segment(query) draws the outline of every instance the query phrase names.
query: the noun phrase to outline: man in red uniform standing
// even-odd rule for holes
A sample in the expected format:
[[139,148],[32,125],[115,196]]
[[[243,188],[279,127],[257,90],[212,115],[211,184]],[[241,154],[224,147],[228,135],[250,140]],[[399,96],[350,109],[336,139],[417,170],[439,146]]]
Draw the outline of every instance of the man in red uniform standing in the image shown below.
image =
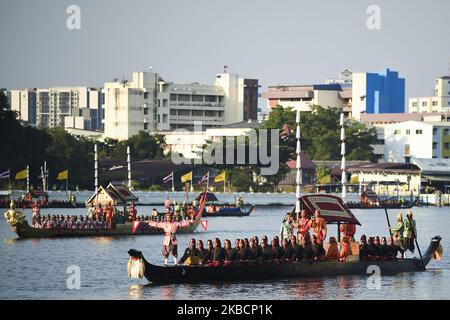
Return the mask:
[[131,222],[134,222],[136,218],[137,214],[137,210],[135,206],[135,204],[136,203],[132,202],[130,207],[129,214],[129,218]]
[[113,208],[113,207],[110,201],[109,203],[105,209],[106,217],[106,221],[109,229],[110,228],[111,230],[112,226]]
[[164,222],[148,221],[147,222],[151,227],[159,228],[164,230],[164,238],[163,243],[162,254],[164,258],[164,264],[167,265],[168,263],[168,258],[171,253],[174,260],[174,264],[177,264],[177,258],[178,254],[177,249],[177,245],[178,243],[175,234],[178,228],[186,227],[193,223],[193,218],[189,221],[183,221],[179,222],[173,221],[171,214],[166,214]]

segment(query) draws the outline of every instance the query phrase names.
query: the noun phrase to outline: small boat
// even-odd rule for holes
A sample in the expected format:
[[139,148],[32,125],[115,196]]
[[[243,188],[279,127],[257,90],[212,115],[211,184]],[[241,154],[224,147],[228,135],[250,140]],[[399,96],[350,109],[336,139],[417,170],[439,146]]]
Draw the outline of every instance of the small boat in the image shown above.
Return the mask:
[[205,217],[209,217],[207,218],[216,217],[240,217],[249,216],[252,212],[256,210],[256,208],[253,204],[251,207],[246,210],[244,208],[233,206],[226,207],[224,206],[220,206],[218,210],[213,212],[208,212],[205,207],[202,216]]
[[394,275],[400,273],[409,272],[424,271],[426,266],[430,261],[433,254],[439,246],[441,238],[437,236],[432,239],[430,244],[423,256],[423,265],[421,260],[417,258],[377,261],[361,261],[358,259],[341,262],[334,260],[308,263],[308,262],[271,263],[265,262],[260,263],[256,262],[244,264],[233,264],[217,266],[188,266],[180,265],[168,267],[154,265],[145,260],[141,252],[133,249],[128,252],[131,257],[143,260],[145,268],[144,275],[147,280],[156,284],[187,283],[222,282],[257,280],[261,281],[288,278],[317,277],[351,275],[368,275],[372,274],[375,266],[379,267],[381,275]]
[[[168,267],[155,265],[145,260],[142,252],[134,249],[127,251],[131,258],[143,264],[145,278],[153,283],[185,283],[208,282],[227,282],[231,281],[264,280],[291,278],[351,275],[363,275],[372,274],[374,266],[380,267],[381,275],[392,275],[404,272],[424,271],[431,259],[440,245],[441,237],[435,236],[421,259],[416,258],[406,259],[360,261],[358,255],[349,256],[346,262],[331,260],[316,262],[252,262],[213,266],[189,266],[183,265]],[[326,194],[317,194],[313,195],[305,195],[300,197],[301,208],[305,210],[309,216],[316,210],[320,210],[322,216],[328,224],[339,223],[349,223],[357,225],[362,225],[339,197]]]

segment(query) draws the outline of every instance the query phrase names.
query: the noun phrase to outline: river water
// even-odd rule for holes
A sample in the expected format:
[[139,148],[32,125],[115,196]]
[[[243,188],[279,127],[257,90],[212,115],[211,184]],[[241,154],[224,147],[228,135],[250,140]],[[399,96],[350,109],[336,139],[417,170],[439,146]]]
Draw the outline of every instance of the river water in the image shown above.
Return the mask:
[[[1,261],[0,284],[0,299],[201,299],[408,299],[450,299],[450,260],[445,250],[450,247],[450,210],[446,208],[413,208],[418,227],[420,249],[424,252],[433,236],[439,235],[443,236],[444,258],[439,261],[431,261],[426,271],[392,276],[382,276],[379,288],[373,290],[366,276],[345,276],[324,278],[279,280],[275,281],[220,284],[171,285],[159,286],[148,284],[146,279],[129,279],[127,275],[127,251],[131,248],[142,250],[146,259],[154,263],[162,263],[161,251],[162,235],[138,236],[75,238],[36,239],[21,240],[11,231],[5,219],[0,217],[0,257]],[[247,217],[238,218],[228,217],[209,218],[207,233],[200,226],[195,234],[179,235],[179,253],[183,252],[191,236],[204,241],[216,237],[232,240],[255,235],[271,237],[278,234],[281,220],[288,207],[258,207],[256,212]],[[357,230],[357,239],[361,234],[372,235],[388,235],[384,210],[352,210],[362,224]],[[68,289],[67,281],[73,273],[71,266],[80,267],[80,289]],[[85,209],[47,209],[42,213],[59,214],[85,214]],[[151,207],[138,207],[138,214],[149,214]],[[390,210],[390,221],[394,225],[397,210]],[[336,233],[336,226],[329,226],[329,234]],[[31,218],[31,210],[25,210],[26,217]]]

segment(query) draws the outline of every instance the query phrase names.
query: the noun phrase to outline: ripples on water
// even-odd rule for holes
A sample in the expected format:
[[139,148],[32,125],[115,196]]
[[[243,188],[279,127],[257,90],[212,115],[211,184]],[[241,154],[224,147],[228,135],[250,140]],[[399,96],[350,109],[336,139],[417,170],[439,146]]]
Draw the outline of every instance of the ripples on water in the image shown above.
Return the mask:
[[[450,228],[449,208],[415,208],[413,211],[418,224],[419,244],[423,253],[434,235],[443,236],[444,258],[440,261],[433,261],[429,264],[426,272],[422,272],[381,277],[381,290],[367,289],[367,276],[346,276],[325,278],[280,280],[276,281],[217,284],[192,284],[158,286],[150,284],[144,279],[128,279],[126,267],[128,258],[127,251],[131,248],[142,250],[149,261],[160,264],[162,260],[161,254],[162,236],[136,236],[80,238],[30,239],[23,240],[17,239],[15,234],[11,232],[4,218],[0,218],[0,234],[2,241],[0,245],[1,272],[0,277],[0,298],[27,299],[225,299],[425,299],[448,299],[450,288],[449,258],[445,255],[450,243],[448,232]],[[271,237],[278,234],[281,220],[284,213],[290,208],[277,207],[267,208],[259,207],[255,213],[248,217],[238,218],[209,218],[208,231],[204,232],[200,225],[197,233],[193,235],[177,235],[180,244],[179,253],[183,252],[189,240],[193,236],[204,241],[217,236],[222,239],[229,238],[233,242],[235,238],[267,235]],[[357,238],[363,233],[369,235],[388,235],[384,210],[352,210],[363,225],[357,229]],[[70,265],[78,265],[81,270],[81,290],[67,290],[66,282],[69,275],[66,271]],[[50,209],[42,213],[86,214],[84,209]],[[151,207],[138,207],[138,213],[150,213]],[[397,210],[390,210],[391,224],[394,224]],[[336,234],[336,226],[329,226],[329,234]],[[29,220],[32,212],[26,209],[26,214]]]

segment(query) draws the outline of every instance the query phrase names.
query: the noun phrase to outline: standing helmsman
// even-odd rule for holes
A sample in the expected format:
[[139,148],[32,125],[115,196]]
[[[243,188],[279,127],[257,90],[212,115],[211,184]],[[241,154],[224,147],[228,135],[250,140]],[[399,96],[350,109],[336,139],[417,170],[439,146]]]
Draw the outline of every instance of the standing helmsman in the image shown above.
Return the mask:
[[414,247],[414,242],[417,237],[416,225],[416,221],[413,219],[413,215],[410,209],[407,213],[407,219],[404,220],[404,228],[403,232],[404,244],[404,249],[405,251],[409,250],[410,251],[414,254],[415,246]]
[[402,213],[398,213],[397,218],[397,222],[396,227],[392,229],[390,228],[391,235],[393,238],[400,252],[401,252],[402,258],[404,257],[404,237],[403,239],[404,231],[404,223]]
[[177,259],[178,255],[177,246],[178,243],[175,234],[178,228],[182,227],[186,227],[193,223],[193,218],[189,221],[183,221],[179,222],[173,221],[171,213],[166,213],[165,220],[164,222],[148,221],[147,222],[151,227],[159,228],[164,230],[164,238],[163,243],[162,254],[164,258],[164,264],[167,265],[168,263],[168,258],[171,253],[174,260],[174,264],[177,264]]
[[289,212],[287,214],[286,212],[285,218],[282,223],[280,229],[280,238],[282,242],[285,239],[290,240],[293,234],[294,227],[294,223],[291,216]]

